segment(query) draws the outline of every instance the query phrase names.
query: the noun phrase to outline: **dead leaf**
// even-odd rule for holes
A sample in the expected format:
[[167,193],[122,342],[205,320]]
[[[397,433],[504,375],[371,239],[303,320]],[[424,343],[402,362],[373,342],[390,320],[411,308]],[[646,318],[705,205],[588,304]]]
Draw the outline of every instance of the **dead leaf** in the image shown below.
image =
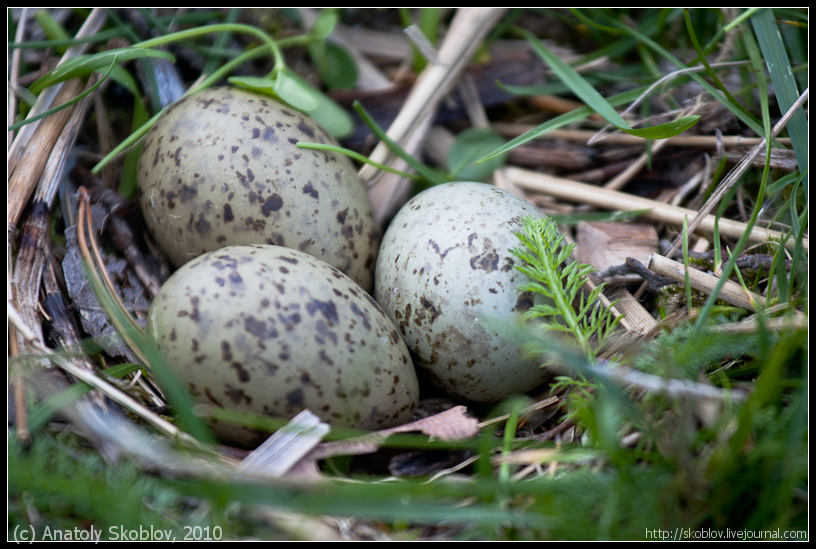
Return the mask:
[[[577,227],[576,234],[577,248],[576,252],[578,260],[582,263],[589,264],[601,271],[624,264],[627,257],[635,258],[644,263],[648,260],[650,254],[657,251],[658,237],[656,230],[652,225],[617,222],[580,222]],[[639,280],[636,274],[633,279]]]

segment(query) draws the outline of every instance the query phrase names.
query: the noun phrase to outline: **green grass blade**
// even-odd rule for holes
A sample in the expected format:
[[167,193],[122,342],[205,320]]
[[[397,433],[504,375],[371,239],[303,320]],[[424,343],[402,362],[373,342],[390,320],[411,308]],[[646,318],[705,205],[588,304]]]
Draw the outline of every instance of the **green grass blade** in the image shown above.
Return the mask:
[[[794,76],[786,49],[771,9],[760,9],[750,19],[761,51],[771,78],[781,114],[785,113],[794,103],[798,98],[800,93]],[[806,115],[800,110],[793,115],[787,126],[800,172],[806,173],[808,164],[808,127]]]
[[86,76],[113,63],[121,63],[142,58],[162,58],[174,62],[174,58],[170,53],[147,48],[126,47],[109,50],[97,54],[77,56],[68,60],[33,83],[30,89],[34,94],[49,86],[80,76]]
[[642,128],[624,129],[623,131],[628,134],[646,139],[654,140],[670,138],[680,134],[694,126],[700,119],[700,115],[690,115],[662,124]]
[[561,80],[588,106],[616,127],[629,129],[629,125],[606,99],[600,93],[569,65],[563,61],[545,46],[530,33],[526,31],[521,31],[535,51],[550,67]]
[[345,155],[359,162],[368,164],[378,169],[410,179],[422,179],[416,174],[405,172],[371,160],[367,157],[353,150],[339,146],[322,143],[312,143],[299,141],[296,145],[300,148],[333,152]]
[[[588,106],[583,106],[558,116],[539,125],[523,134],[518,136],[502,146],[480,158],[476,163],[482,163],[505,154],[510,151],[549,132],[592,115],[595,111]],[[612,97],[607,100],[609,104],[615,106],[636,100],[647,88],[645,86],[640,88],[621,93]]]
[[445,179],[428,167],[409,154],[401,147],[389,137],[386,133],[367,112],[359,101],[355,101],[353,105],[355,110],[365,123],[375,134],[378,138],[385,143],[392,152],[401,158],[420,175],[429,181],[434,184],[444,183]]
[[[755,134],[760,136],[765,135],[761,126],[753,117],[746,114],[742,108],[734,103],[722,94],[702,77],[689,70],[688,75],[720,102],[739,119],[751,129]],[[631,27],[614,19],[611,23],[626,31],[681,69],[686,69],[690,68],[667,50],[637,29]]]
[[750,114],[729,91],[719,78],[707,60],[705,52],[699,42],[695,31],[691,21],[691,17],[688,9],[684,9],[684,13],[686,28],[690,39],[700,61],[706,69],[706,73],[714,84],[716,88],[720,90],[731,102],[750,116]]
[[47,110],[37,115],[17,122],[8,127],[8,131],[14,131],[26,125],[56,113],[76,103],[95,91],[110,75],[112,70],[115,65],[111,63],[103,77],[101,78],[88,89],[71,99],[61,104]]

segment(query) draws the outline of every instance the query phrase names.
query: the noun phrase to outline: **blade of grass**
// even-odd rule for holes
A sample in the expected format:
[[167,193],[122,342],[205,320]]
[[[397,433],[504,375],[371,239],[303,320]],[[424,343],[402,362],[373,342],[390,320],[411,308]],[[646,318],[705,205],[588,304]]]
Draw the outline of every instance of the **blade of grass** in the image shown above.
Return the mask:
[[528,31],[520,31],[531,45],[536,53],[546,62],[557,76],[588,106],[615,126],[624,129],[629,129],[629,125],[599,92],[569,65],[562,60],[538,40]]
[[[800,93],[792,71],[790,61],[783,41],[771,9],[760,9],[750,18],[759,46],[768,69],[781,113],[786,112],[797,99]],[[805,113],[798,110],[793,116],[787,127],[792,140],[792,144],[800,172],[806,173],[808,168],[808,132],[807,119]],[[803,189],[807,190],[807,175]]]
[[[44,9],[40,9],[34,16],[36,21],[49,39],[53,40],[64,41],[70,40],[69,36],[62,26]],[[54,48],[61,54],[65,52],[66,46],[62,45]]]
[[416,174],[405,172],[371,160],[367,157],[353,150],[338,146],[322,143],[311,143],[298,141],[296,145],[300,148],[333,152],[345,155],[359,162],[371,165],[378,169],[407,178],[417,180],[422,179],[422,177]]
[[712,81],[717,89],[721,91],[734,105],[743,110],[746,115],[750,116],[750,113],[738,101],[725,86],[719,78],[707,60],[706,55],[698,40],[697,36],[691,21],[691,17],[688,8],[683,9],[686,27],[689,37],[701,63],[704,65],[706,73]]
[[[694,324],[695,329],[699,330],[708,319],[717,297],[736,266],[737,256],[741,253],[748,241],[750,231],[756,223],[763,205],[769,177],[773,131],[771,126],[767,92],[768,88],[763,71],[756,69],[757,85],[757,90],[760,100],[763,125],[763,130],[762,134],[765,138],[765,163],[755,201],[755,205],[747,224],[746,230],[738,240],[731,255],[722,270],[719,281],[709,296]],[[757,46],[750,33],[743,33],[743,40],[753,67],[758,69],[761,64],[761,59]],[[759,308],[762,304],[757,304]]]
[[409,154],[393,140],[387,136],[385,132],[367,112],[359,101],[355,100],[353,107],[363,121],[388,148],[395,154],[404,160],[410,167],[427,180],[434,184],[444,183],[445,179],[425,165]]
[[[269,48],[266,44],[252,49],[226,63],[212,74],[197,85],[189,89],[185,96],[207,88],[227,75],[235,68],[248,61],[269,53]],[[92,173],[97,174],[120,155],[137,145],[155,123],[166,108],[157,113],[133,132],[91,169]]]
[[[688,75],[703,87],[707,91],[727,108],[753,131],[758,135],[764,135],[761,125],[751,116],[746,115],[744,111],[726,97],[699,75],[689,71]],[[635,38],[643,42],[663,57],[667,59],[681,69],[689,69],[686,65],[675,56],[656,42],[644,34],[638,29],[629,26],[618,20],[609,20],[611,24],[629,33]]]
[[8,50],[21,49],[43,49],[52,48],[56,49],[65,46],[69,47],[79,44],[103,42],[122,36],[123,31],[123,27],[119,26],[114,28],[101,30],[93,35],[77,38],[34,41],[18,42],[8,42]]
[[682,233],[683,243],[682,250],[683,256],[684,276],[685,278],[684,282],[687,312],[690,314],[693,308],[692,291],[689,275],[689,258],[688,235],[688,219],[684,217],[682,228]]
[[47,110],[39,114],[17,122],[8,127],[8,131],[15,131],[21,127],[51,115],[73,105],[95,91],[110,75],[116,63],[115,57],[109,66],[107,70],[101,78],[89,88],[70,100]]
[[88,278],[101,305],[122,339],[150,371],[164,392],[183,429],[181,433],[190,435],[199,442],[210,443],[214,438],[207,425],[193,413],[194,402],[188,391],[163,359],[158,349],[152,340],[130,315],[113,289],[93,237],[93,224],[91,219],[89,195],[84,188],[80,188],[79,197],[79,212],[77,222],[77,236]]
[[46,87],[80,76],[85,76],[93,72],[108,66],[114,61],[120,63],[142,58],[156,57],[174,61],[174,57],[169,53],[147,48],[125,47],[105,51],[100,53],[88,55],[82,55],[69,59],[47,74],[33,83],[30,89],[33,93],[38,93]]
[[[510,151],[549,132],[592,115],[595,111],[588,106],[583,106],[553,118],[518,136],[499,148],[480,158],[476,163],[482,163],[505,154]],[[647,88],[645,86],[637,89],[627,91],[609,98],[608,103],[613,106],[620,105],[637,99]]]

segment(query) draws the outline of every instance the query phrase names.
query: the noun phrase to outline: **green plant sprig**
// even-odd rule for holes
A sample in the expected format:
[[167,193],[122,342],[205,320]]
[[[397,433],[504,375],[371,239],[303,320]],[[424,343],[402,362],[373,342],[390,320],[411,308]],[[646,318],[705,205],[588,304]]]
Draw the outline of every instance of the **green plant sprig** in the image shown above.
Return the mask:
[[[262,44],[247,51],[224,64],[186,92],[186,96],[208,88],[227,76],[237,67],[257,57],[271,54],[275,62],[275,66],[272,72],[264,78],[236,77],[229,80],[232,84],[268,94],[283,89],[283,100],[293,97],[295,102],[307,107],[317,109],[332,101],[319,91],[304,83],[286,66],[281,51],[287,47],[304,46],[316,40],[321,40],[332,31],[326,28],[326,23],[316,24],[312,30],[304,34],[275,40],[261,30],[245,25],[228,23],[212,25],[181,31],[139,43],[135,47],[143,48],[160,46],[214,32],[248,32],[260,39]],[[126,151],[137,145],[166,109],[162,109],[135,130],[91,169],[95,175]],[[327,124],[325,120],[321,120],[324,126],[338,126],[343,128],[351,126],[350,117],[343,112],[348,120],[332,120],[333,124]],[[338,109],[329,108],[331,116],[338,116]]]
[[537,303],[524,314],[525,320],[537,319],[544,320],[547,329],[565,333],[574,338],[587,357],[593,357],[612,333],[620,320],[598,301],[605,284],[598,285],[587,294],[581,291],[588,279],[588,275],[595,270],[592,266],[569,260],[575,245],[565,242],[565,236],[559,232],[557,225],[552,219],[528,216],[523,219],[523,231],[516,234],[523,247],[511,249],[512,253],[524,263],[515,267],[532,280],[518,287],[520,292],[532,292],[546,298],[544,303]]

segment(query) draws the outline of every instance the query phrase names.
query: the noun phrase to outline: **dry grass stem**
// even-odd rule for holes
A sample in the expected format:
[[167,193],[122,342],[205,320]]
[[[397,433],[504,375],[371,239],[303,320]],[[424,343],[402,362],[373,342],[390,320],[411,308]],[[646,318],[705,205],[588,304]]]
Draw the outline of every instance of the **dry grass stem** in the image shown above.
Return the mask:
[[607,290],[607,294],[611,300],[616,301],[615,307],[623,316],[621,323],[624,328],[629,332],[635,334],[645,334],[650,332],[656,325],[656,321],[653,317],[627,289],[620,287]]
[[717,332],[736,334],[746,334],[755,333],[764,327],[764,329],[775,331],[803,330],[808,329],[809,325],[807,316],[802,314],[796,314],[792,316],[786,316],[774,318],[767,318],[761,322],[756,318],[752,317],[742,321],[721,325],[715,325],[711,329]]
[[[524,415],[531,412],[544,409],[561,402],[561,398],[557,396],[553,396],[542,400],[524,408],[524,409],[520,411],[520,415]],[[482,429],[487,426],[497,423],[503,422],[510,418],[511,414],[507,413],[478,423],[478,428]]]
[[664,394],[673,397],[684,397],[722,401],[741,401],[746,398],[746,394],[738,391],[720,388],[707,384],[646,373],[608,361],[604,361],[600,364],[586,367],[592,375],[620,385],[636,388],[652,393]]
[[41,336],[28,326],[11,303],[7,303],[7,314],[9,320],[27,343],[46,360],[50,361],[75,378],[99,390],[112,400],[134,414],[141,418],[161,432],[168,436],[188,441],[197,445],[197,441],[185,433],[181,431],[173,424],[159,416],[113,385],[85,369],[76,365],[70,360],[47,347],[43,342]]
[[[28,153],[28,143],[35,134],[39,126],[54,116],[27,125],[20,128],[9,149],[7,155],[8,169],[9,173],[16,168],[16,164],[24,152]],[[62,102],[54,100],[66,83],[59,83],[45,89],[39,94],[36,102],[27,115],[27,119],[37,115]],[[106,19],[105,9],[100,8],[94,8],[85,20],[75,37],[79,39],[91,36],[97,33]],[[89,43],[79,43],[67,49],[60,60],[59,64],[80,54],[88,48]],[[66,101],[76,96],[78,92],[66,97]]]
[[[397,116],[387,131],[387,136],[399,144],[405,143],[412,132],[416,131],[421,120],[432,115],[441,99],[448,93],[459,77],[484,37],[504,12],[504,9],[478,8],[459,8],[440,48],[437,62],[429,63],[420,75]],[[371,153],[370,159],[376,162],[385,163],[390,154],[387,146],[380,142]],[[363,181],[370,182],[376,174],[376,168],[365,164],[358,173]]]
[[[646,209],[643,217],[671,224],[681,228],[684,219],[694,218],[699,212],[617,191],[610,190],[568,179],[514,167],[506,167],[504,170],[509,179],[519,186],[530,191],[544,193],[566,201],[586,204],[608,210],[628,211]],[[751,241],[761,243],[772,241],[783,241],[787,247],[793,247],[796,243],[782,232],[755,226],[751,229],[750,237]],[[718,221],[720,234],[732,238],[739,238],[747,228],[748,224],[721,217]],[[711,214],[700,218],[697,229],[712,235],[716,218]],[[808,241],[806,237],[803,241],[804,249],[808,250]],[[689,233],[693,229],[689,225]]]
[[314,414],[308,410],[303,410],[288,422],[286,426],[278,430],[242,460],[236,470],[239,476],[259,477],[280,477],[286,474],[290,469],[319,443],[324,435],[328,433],[330,429],[329,425],[323,422]]
[[[664,140],[674,146],[680,147],[717,149],[719,143],[726,147],[754,146],[763,141],[763,138],[734,135],[730,136],[696,135],[681,134]],[[556,129],[542,135],[537,139],[546,140],[564,140],[582,143],[587,143],[597,132],[591,130],[569,129]],[[530,124],[499,122],[495,122],[490,125],[498,132],[509,137],[515,137],[533,129],[535,126]],[[642,145],[648,141],[644,138],[624,133],[614,133],[605,136],[603,140],[604,144],[625,145]],[[789,138],[778,138],[777,140],[780,144],[787,145],[791,142]]]
[[611,190],[619,190],[626,186],[629,182],[650,160],[654,154],[656,154],[666,146],[667,142],[664,140],[653,144],[650,151],[646,151],[640,154],[638,158],[630,162],[626,169],[625,169],[604,185],[604,188]]
[[[7,209],[7,222],[16,225],[23,211],[42,176],[45,166],[52,154],[53,149],[74,109],[68,107],[40,121],[35,131],[30,137],[23,152],[26,161],[17,163],[9,162],[9,173],[7,185],[8,200]],[[83,84],[81,80],[75,79],[64,83],[58,95],[55,102],[60,104],[74,98],[82,92]],[[23,131],[31,126],[23,126],[14,142],[17,143]]]
[[[11,60],[9,64],[9,76],[8,85],[11,90],[17,89],[18,83],[18,76],[22,50],[18,48],[11,53]],[[18,43],[22,42],[26,27],[26,22],[28,18],[28,12],[29,8],[25,7],[22,9],[15,34],[14,41]],[[7,125],[10,126],[14,123],[17,109],[17,99],[15,93],[8,93],[7,98]],[[14,137],[14,131],[7,131],[7,152],[11,148]]]

